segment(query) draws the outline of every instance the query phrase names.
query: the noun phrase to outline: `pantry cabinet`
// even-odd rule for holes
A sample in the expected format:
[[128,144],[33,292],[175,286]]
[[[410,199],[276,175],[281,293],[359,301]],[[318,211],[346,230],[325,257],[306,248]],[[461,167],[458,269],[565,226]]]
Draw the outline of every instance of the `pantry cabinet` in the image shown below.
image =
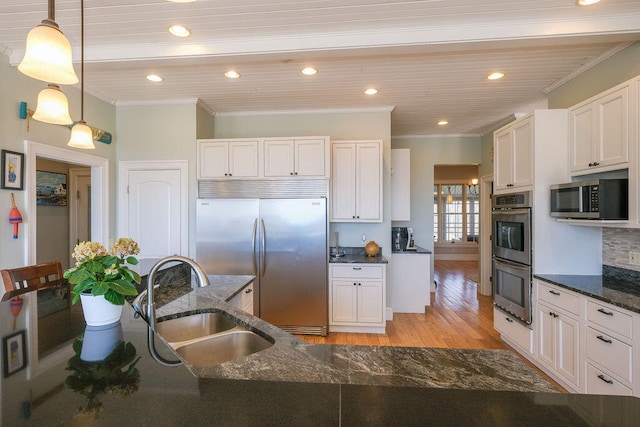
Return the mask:
[[332,265],[330,267],[330,303],[329,308],[330,332],[357,332],[380,333],[385,333],[386,267],[383,263],[376,265],[364,264]]
[[197,179],[230,178],[255,178],[259,177],[259,140],[202,140],[198,141]]
[[497,194],[501,190],[508,192],[516,189],[521,190],[530,188],[533,184],[534,133],[533,124],[533,116],[528,116],[494,132],[494,164],[495,190]]
[[289,138],[285,139],[268,139],[264,141],[264,177],[328,177],[328,169],[325,164],[330,160],[325,155],[325,151],[328,141],[323,138]]
[[605,171],[627,167],[629,162],[629,84],[624,84],[574,106],[570,110],[570,170],[573,175],[579,175]]
[[382,202],[382,141],[332,141],[331,160],[332,167],[331,178],[331,200],[330,221],[335,222],[382,222]]

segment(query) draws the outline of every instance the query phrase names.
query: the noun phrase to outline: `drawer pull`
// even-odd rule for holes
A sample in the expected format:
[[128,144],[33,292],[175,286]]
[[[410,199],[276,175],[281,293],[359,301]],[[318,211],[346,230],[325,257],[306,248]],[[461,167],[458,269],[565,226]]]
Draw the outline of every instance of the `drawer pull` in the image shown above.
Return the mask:
[[554,290],[549,290],[549,294],[550,293],[554,295],[559,296],[560,294],[560,293]]
[[609,384],[613,384],[613,380],[605,378],[603,374],[599,374],[597,377],[603,381]]
[[607,339],[602,336],[603,335],[598,335],[597,338],[602,341],[609,344],[612,344],[612,340],[611,339]]
[[363,269],[360,267],[354,267],[351,269],[355,270],[359,270],[358,271]]
[[253,290],[252,288],[248,289],[244,292],[247,294],[251,293]]
[[609,312],[603,309],[604,308],[599,308],[597,311],[608,316],[613,316],[614,313],[613,312]]
[[505,317],[505,321],[506,320],[511,323],[513,323],[513,319],[509,318],[510,317]]

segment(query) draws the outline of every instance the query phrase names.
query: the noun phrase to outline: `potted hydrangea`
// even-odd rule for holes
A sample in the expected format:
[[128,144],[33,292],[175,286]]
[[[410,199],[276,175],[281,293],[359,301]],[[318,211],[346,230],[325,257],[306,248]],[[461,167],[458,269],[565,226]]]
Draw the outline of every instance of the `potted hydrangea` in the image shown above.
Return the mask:
[[141,280],[140,276],[137,272],[130,270],[126,264],[135,265],[139,262],[135,257],[140,251],[137,243],[129,238],[119,238],[109,252],[101,243],[88,241],[79,243],[74,249],[72,256],[76,261],[76,266],[64,272],[64,276],[71,284],[75,285],[72,290],[73,295],[72,304],[81,299],[86,324],[96,326],[109,324],[119,320],[126,296],[134,296],[138,293],[135,284],[139,284]]

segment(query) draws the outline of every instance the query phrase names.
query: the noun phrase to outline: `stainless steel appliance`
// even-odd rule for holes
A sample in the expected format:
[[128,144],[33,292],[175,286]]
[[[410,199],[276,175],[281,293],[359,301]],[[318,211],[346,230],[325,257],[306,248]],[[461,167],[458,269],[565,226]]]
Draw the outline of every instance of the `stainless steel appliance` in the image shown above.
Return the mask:
[[[210,274],[247,274],[256,276],[255,282],[257,315],[266,321],[292,333],[326,335],[328,326],[328,280],[327,199],[323,197],[310,198],[198,198],[196,205],[196,260]],[[223,191],[204,191],[204,194],[230,194]],[[279,196],[280,192],[269,192],[268,197]],[[264,184],[254,183],[252,187]]]
[[592,180],[554,185],[550,186],[550,213],[552,217],[565,218],[607,220],[628,220],[628,179],[596,179]]
[[494,305],[515,317],[526,324],[531,324],[532,320],[531,300],[532,296],[531,268],[532,262],[531,207],[531,192],[523,192],[501,195],[494,195],[492,201],[493,272],[492,277]]

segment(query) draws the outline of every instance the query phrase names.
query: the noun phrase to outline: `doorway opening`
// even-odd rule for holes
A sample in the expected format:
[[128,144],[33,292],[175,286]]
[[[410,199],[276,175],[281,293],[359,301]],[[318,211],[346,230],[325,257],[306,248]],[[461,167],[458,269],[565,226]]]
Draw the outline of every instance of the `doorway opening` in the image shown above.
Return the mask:
[[[48,261],[60,260],[64,268],[68,268],[73,262],[69,257],[73,246],[70,237],[71,222],[69,209],[71,197],[78,194],[76,186],[80,181],[75,178],[71,170],[76,169],[80,176],[88,178],[88,196],[86,218],[88,232],[92,239],[108,247],[108,159],[53,146],[27,141],[25,145],[26,166],[26,215],[30,220],[25,223],[27,264],[31,265]],[[68,346],[63,346],[64,336],[47,333],[43,328],[54,324],[53,317],[79,316],[79,324],[84,328],[80,306],[71,306],[68,296],[68,289],[56,289],[48,295],[28,295],[27,308],[27,319],[29,331],[29,376],[34,377],[51,366],[61,362],[70,356]],[[56,193],[57,205],[48,205],[38,204],[38,199],[46,199],[45,194],[51,190],[38,189],[38,172],[40,168],[56,181]],[[70,175],[74,181],[73,194],[70,194]],[[74,221],[79,220],[77,210],[74,215]],[[66,350],[59,350],[61,344]]]

